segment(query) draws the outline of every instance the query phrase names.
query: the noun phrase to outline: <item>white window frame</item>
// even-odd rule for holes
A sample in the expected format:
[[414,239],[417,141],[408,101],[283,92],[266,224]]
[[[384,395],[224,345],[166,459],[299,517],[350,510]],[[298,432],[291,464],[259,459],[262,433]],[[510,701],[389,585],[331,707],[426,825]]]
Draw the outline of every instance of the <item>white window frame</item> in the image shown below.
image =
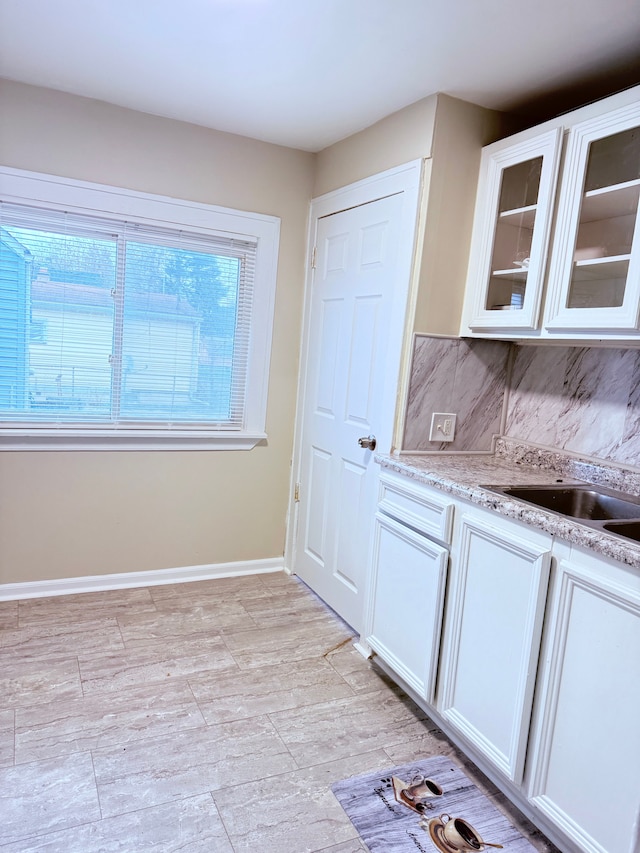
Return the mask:
[[0,166],[0,201],[25,205],[31,204],[54,210],[115,217],[149,225],[183,228],[203,234],[212,233],[232,238],[257,240],[257,248],[251,321],[251,337],[246,388],[245,421],[241,430],[207,429],[190,429],[182,424],[170,429],[129,429],[119,426],[91,429],[65,424],[53,427],[12,427],[10,422],[0,420],[0,450],[197,450],[201,449],[248,450],[266,438],[266,415],[279,242],[280,220],[276,217],[173,198]]

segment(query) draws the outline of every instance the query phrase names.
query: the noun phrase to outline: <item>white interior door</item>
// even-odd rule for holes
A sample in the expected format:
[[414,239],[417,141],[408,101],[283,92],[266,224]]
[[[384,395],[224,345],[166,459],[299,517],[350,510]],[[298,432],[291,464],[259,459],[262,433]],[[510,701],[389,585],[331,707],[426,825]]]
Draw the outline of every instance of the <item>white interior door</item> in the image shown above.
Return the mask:
[[[297,574],[357,631],[362,627],[363,595],[377,495],[378,466],[373,462],[373,451],[359,446],[359,438],[375,435],[381,452],[390,451],[406,307],[413,235],[400,234],[406,227],[406,196],[401,192],[317,219],[316,266],[311,284],[308,339],[300,447],[298,530],[294,568]],[[415,221],[415,200],[412,226]]]

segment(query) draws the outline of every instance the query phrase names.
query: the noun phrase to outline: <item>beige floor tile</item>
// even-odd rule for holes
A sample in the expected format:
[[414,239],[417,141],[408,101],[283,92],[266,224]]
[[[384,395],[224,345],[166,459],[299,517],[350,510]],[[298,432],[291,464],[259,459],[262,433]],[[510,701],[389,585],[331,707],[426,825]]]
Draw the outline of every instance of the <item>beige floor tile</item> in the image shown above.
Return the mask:
[[[305,584],[296,576],[289,575],[283,572],[277,573],[268,573],[260,576],[263,591],[268,599],[280,599],[291,602],[300,602],[315,606],[319,604],[323,612],[330,616],[334,614],[320,598]],[[265,595],[257,596],[247,593],[242,598],[243,604],[255,601],[258,597],[264,600]],[[273,601],[274,607],[277,602]]]
[[371,771],[384,765],[386,758],[383,752],[375,750],[367,754],[281,775],[263,784],[230,788],[213,793],[214,798],[236,853],[308,853],[358,839],[356,831],[332,792],[331,785],[341,779]]
[[189,683],[207,723],[211,724],[250,717],[327,701],[336,698],[353,695],[351,688],[330,666],[322,657],[248,670],[214,673],[189,679]]
[[240,603],[234,601],[221,603],[210,607],[196,606],[184,607],[185,599],[179,601],[183,606],[180,610],[166,609],[154,612],[118,616],[118,622],[126,648],[133,648],[149,640],[158,639],[169,641],[176,639],[192,638],[228,630],[245,630],[255,627],[255,622]]
[[[152,848],[173,853],[367,853],[330,789],[332,781],[438,754],[449,755],[507,813],[540,853],[558,853],[455,748],[433,722],[424,716],[373,662],[367,661],[353,648],[353,632],[296,578],[282,572],[148,588],[0,603],[0,796],[10,791],[8,819],[0,837],[0,849],[16,853],[144,853]],[[100,819],[93,767],[97,773],[105,818]]]
[[7,629],[18,628],[18,601],[0,601],[0,631]]
[[0,767],[12,766],[14,762],[14,754],[15,736],[14,732],[15,726],[15,714],[14,710],[5,710],[0,712]]
[[182,678],[196,674],[237,667],[234,660],[219,635],[209,637],[183,638],[169,642],[165,640],[152,640],[141,642],[134,648],[117,653],[80,656],[79,663],[82,680],[82,688],[85,695],[115,691],[172,678]]
[[75,826],[100,819],[101,815],[98,799],[91,756],[86,753],[55,760],[41,761],[0,770],[0,801],[2,805],[2,818],[0,822],[0,844]]
[[120,612],[147,611],[155,608],[148,588],[141,589],[126,589],[21,600],[19,602],[18,617],[20,626],[52,620],[61,624],[68,624],[74,621],[87,621],[93,619],[116,617]]
[[307,590],[309,590],[297,576],[291,575],[284,571],[278,571],[274,572],[269,572],[254,576],[262,583],[265,588],[271,591],[277,591],[283,589],[301,588]]
[[203,605],[218,601],[222,602],[245,597],[268,596],[269,592],[262,581],[261,576],[249,576],[222,578],[184,583],[160,585],[148,588],[150,595],[159,610],[163,608],[165,602],[171,605],[180,600],[187,599],[191,600],[195,599]]
[[0,709],[13,708],[19,706],[26,706],[47,700],[78,697],[82,695],[77,657],[62,659],[27,661],[17,658],[12,661],[10,657],[3,661],[0,670]]
[[112,650],[122,650],[124,646],[116,619],[104,619],[98,621],[74,622],[70,624],[45,622],[27,625],[17,629],[0,632],[0,669],[3,662],[14,655],[25,659],[74,657],[82,653],[87,654]]
[[288,626],[292,624],[300,623],[310,618],[316,618],[327,619],[327,609],[320,601],[296,586],[292,590],[282,589],[280,593],[275,593],[268,598],[243,599],[243,605],[258,627],[279,626]]
[[457,759],[461,754],[457,749],[431,720],[425,720],[426,729],[420,737],[414,737],[410,741],[393,744],[385,747],[385,752],[390,756],[390,766],[402,765],[436,755],[443,755]]
[[271,626],[233,633],[224,636],[224,640],[239,667],[245,669],[279,664],[282,662],[321,657],[343,641],[351,639],[352,633],[337,620],[325,616],[316,618],[309,618],[286,625]]
[[361,653],[354,647],[353,643],[348,643],[328,655],[327,660],[336,671],[343,677],[356,693],[363,692],[370,692],[391,684],[391,680],[369,660],[365,659]]
[[205,722],[186,681],[167,679],[157,684],[91,696],[73,700],[47,703],[16,710],[15,754],[16,764],[115,745],[125,745],[133,741],[148,737],[158,737],[173,732],[204,726]]
[[345,757],[354,756],[371,750],[405,742],[423,736],[427,728],[424,714],[410,702],[401,700],[395,692],[386,689],[373,693],[363,694],[319,704],[305,708],[273,713],[270,717],[283,740],[300,766],[305,767]]
[[95,750],[94,763],[103,815],[109,816],[219,789],[231,785],[254,785],[256,780],[266,779],[265,784],[270,784],[267,778],[295,768],[295,763],[267,717],[249,719],[132,743],[123,748]]
[[368,848],[358,839],[353,839],[353,840],[340,844],[322,848],[317,848],[313,853],[368,853]]
[[42,837],[2,847],[3,853],[152,853],[234,853],[211,796],[207,794],[102,820],[76,828],[48,834]]

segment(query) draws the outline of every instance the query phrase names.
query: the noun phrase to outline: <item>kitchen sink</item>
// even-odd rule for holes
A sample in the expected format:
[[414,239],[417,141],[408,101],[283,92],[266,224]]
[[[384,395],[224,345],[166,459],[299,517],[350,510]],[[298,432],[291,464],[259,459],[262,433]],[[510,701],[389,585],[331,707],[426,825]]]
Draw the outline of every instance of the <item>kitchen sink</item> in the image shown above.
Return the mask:
[[488,490],[524,501],[538,507],[578,521],[590,527],[640,543],[640,498],[589,484],[569,485],[554,484],[546,486],[483,486]]
[[629,522],[609,522],[604,524],[603,528],[609,532],[629,538],[640,542],[640,520]]
[[541,508],[547,509],[572,518],[594,521],[640,519],[640,499],[587,485],[573,486],[525,486],[489,487],[494,491],[529,502]]

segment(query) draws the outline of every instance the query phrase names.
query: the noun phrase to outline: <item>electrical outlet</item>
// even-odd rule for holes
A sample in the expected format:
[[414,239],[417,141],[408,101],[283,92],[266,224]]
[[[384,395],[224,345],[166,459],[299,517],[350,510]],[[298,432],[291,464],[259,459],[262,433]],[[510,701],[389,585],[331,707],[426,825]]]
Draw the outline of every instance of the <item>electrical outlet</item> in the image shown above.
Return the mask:
[[430,427],[429,440],[435,442],[449,442],[454,441],[456,421],[456,414],[450,413],[433,413]]

